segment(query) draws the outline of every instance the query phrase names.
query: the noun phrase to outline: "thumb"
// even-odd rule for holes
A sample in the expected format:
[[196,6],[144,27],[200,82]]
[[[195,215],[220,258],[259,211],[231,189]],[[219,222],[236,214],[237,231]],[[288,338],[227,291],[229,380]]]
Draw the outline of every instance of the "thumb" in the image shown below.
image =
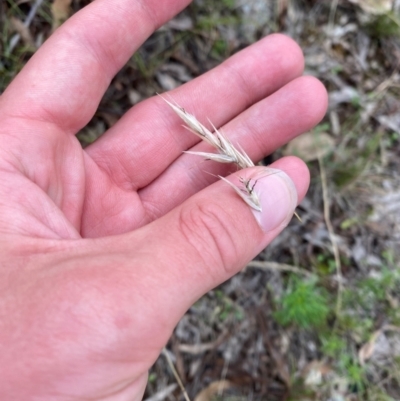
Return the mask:
[[[256,167],[240,171],[227,178],[238,187],[240,178],[252,178],[251,187],[258,195],[262,208],[261,212],[251,209],[225,182],[219,181],[200,192],[166,215],[140,230],[145,245],[147,258],[145,274],[152,283],[151,287],[154,294],[148,294],[149,299],[158,300],[157,311],[164,316],[168,316],[173,327],[189,307],[206,292],[222,283],[239,271],[277,236],[291,219],[298,200],[304,196],[309,182],[308,169],[301,160],[293,158],[284,158],[270,167]],[[286,168],[290,176],[281,170],[275,168]]]
[[[61,253],[61,262],[50,261],[58,273],[51,275],[54,279],[43,280],[39,297],[45,309],[54,304],[58,311],[60,305],[73,305],[69,308],[63,306],[62,313],[68,313],[68,319],[58,317],[58,321],[68,321],[68,332],[74,331],[74,344],[82,344],[85,352],[88,344],[96,350],[96,355],[112,355],[113,361],[135,361],[130,370],[132,377],[137,377],[150,367],[167,341],[176,325],[187,309],[205,293],[228,279],[240,270],[278,235],[291,219],[297,202],[303,197],[308,186],[309,176],[307,168],[303,162],[295,158],[285,158],[273,164],[272,168],[258,167],[240,171],[226,178],[239,186],[241,177],[256,182],[251,188],[257,193],[262,209],[261,213],[252,209],[225,182],[219,181],[201,191],[161,218],[133,232],[117,236],[81,241],[79,246],[75,241],[67,247],[68,254]],[[101,375],[109,369],[106,358],[104,364],[97,364],[95,369],[87,370],[94,375]],[[127,367],[123,363],[114,373],[124,375]],[[77,354],[78,362],[83,359]]]

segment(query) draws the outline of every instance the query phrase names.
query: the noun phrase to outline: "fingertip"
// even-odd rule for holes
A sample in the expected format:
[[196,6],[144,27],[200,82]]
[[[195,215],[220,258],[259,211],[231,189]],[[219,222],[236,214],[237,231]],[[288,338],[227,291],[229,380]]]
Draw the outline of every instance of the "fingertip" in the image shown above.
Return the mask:
[[310,184],[310,173],[306,163],[302,160],[294,156],[289,156],[282,158],[270,165],[269,167],[278,169],[283,171],[290,177],[294,184],[296,188],[298,196],[298,204],[302,201],[306,194]]
[[299,111],[303,116],[307,117],[310,122],[310,128],[311,128],[321,121],[325,115],[328,107],[328,95],[327,90],[320,80],[312,76],[303,76],[296,81],[298,93],[302,94],[301,102],[298,102],[300,109]]
[[303,73],[305,64],[304,55],[302,50],[298,43],[288,36],[284,34],[279,33],[275,33],[268,36],[264,39],[270,47],[272,42],[278,53],[282,55],[281,67],[288,71],[293,71],[293,78],[299,76]]

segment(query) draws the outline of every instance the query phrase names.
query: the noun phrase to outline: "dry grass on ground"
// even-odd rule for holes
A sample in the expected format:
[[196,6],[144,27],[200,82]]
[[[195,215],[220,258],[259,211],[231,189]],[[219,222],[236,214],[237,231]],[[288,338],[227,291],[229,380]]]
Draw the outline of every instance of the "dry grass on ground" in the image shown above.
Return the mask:
[[[197,0],[179,16],[152,36],[114,79],[91,123],[78,135],[83,145],[91,143],[132,106],[146,97],[177,87],[215,66],[230,55],[265,35],[274,32],[285,32],[299,42],[306,57],[306,72],[324,81],[330,95],[330,107],[325,119],[316,129],[268,157],[264,162],[269,163],[284,154],[296,154],[306,159],[312,172],[312,186],[299,211],[303,221],[294,221],[280,237],[240,274],[196,303],[180,322],[166,350],[191,398],[197,401],[221,400],[361,400],[400,400],[400,92],[400,2],[396,0],[277,0],[273,1],[251,0]],[[0,93],[39,46],[63,20],[86,4],[86,0],[29,1],[5,0],[0,3]],[[183,400],[182,395],[165,357],[161,356],[151,371],[146,396],[149,400]]]

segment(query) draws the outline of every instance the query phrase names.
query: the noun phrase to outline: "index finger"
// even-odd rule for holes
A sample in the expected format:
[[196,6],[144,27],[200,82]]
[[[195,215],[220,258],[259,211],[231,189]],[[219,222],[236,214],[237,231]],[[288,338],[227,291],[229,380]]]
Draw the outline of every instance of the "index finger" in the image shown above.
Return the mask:
[[64,131],[75,133],[87,123],[93,115],[113,76],[128,60],[137,48],[160,26],[171,18],[189,4],[191,0],[96,0],[71,18],[49,38],[10,85],[0,99],[0,110],[11,116],[53,122]]

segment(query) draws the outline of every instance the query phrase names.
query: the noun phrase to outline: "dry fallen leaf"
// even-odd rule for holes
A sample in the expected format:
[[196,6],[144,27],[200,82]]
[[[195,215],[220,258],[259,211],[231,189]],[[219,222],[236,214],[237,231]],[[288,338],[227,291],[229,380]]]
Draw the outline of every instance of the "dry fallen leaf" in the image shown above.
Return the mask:
[[53,18],[53,31],[59,27],[64,21],[68,19],[72,11],[70,7],[72,0],[54,0],[54,1],[51,7],[51,11]]
[[142,96],[140,92],[134,89],[130,89],[128,93],[129,100],[131,105],[134,105],[138,103],[142,100]]
[[173,19],[169,21],[166,25],[168,28],[180,31],[187,31],[193,29],[194,25],[192,18],[188,16],[181,16]]
[[367,360],[370,359],[373,354],[375,349],[375,345],[378,338],[382,332],[382,330],[377,330],[372,336],[370,340],[361,347],[358,353],[359,361],[361,365],[364,365]]
[[324,362],[317,360],[313,360],[304,367],[302,374],[305,384],[310,387],[315,387],[320,386],[323,381],[324,377],[326,377],[332,370],[330,366]]
[[[395,345],[400,343],[398,334],[400,333],[400,327],[389,325],[384,325],[381,329],[374,332],[369,341],[361,347],[358,353],[359,361],[361,365],[364,365],[368,360],[372,359],[377,360],[383,360],[387,361],[391,358],[395,358],[399,355],[400,347]],[[394,333],[395,337],[385,335],[388,333]],[[397,340],[395,339],[397,336]]]
[[286,14],[289,4],[289,0],[278,0],[277,5],[277,15],[280,16],[284,15],[285,12]]
[[284,151],[284,155],[294,155],[299,157],[305,161],[311,161],[325,156],[329,153],[334,149],[335,141],[329,134],[325,133],[320,133],[308,132],[296,138],[289,142]]
[[379,122],[381,124],[385,127],[399,134],[400,134],[400,112],[389,115],[386,115],[378,116],[377,119]]
[[156,75],[157,80],[160,85],[165,91],[169,91],[174,89],[178,87],[179,86],[179,82],[174,79],[171,75],[165,73],[159,72],[157,72]]
[[213,349],[215,348],[215,344],[213,341],[212,343],[198,344],[191,345],[189,344],[180,344],[179,347],[179,351],[193,355],[198,355]]
[[194,400],[195,401],[212,401],[215,396],[221,393],[225,390],[230,388],[233,386],[232,383],[226,380],[220,380],[218,381],[212,382],[209,386],[204,389],[198,394]]
[[358,5],[361,9],[367,13],[377,15],[381,15],[387,13],[391,11],[393,6],[393,0],[348,0],[352,3]]

